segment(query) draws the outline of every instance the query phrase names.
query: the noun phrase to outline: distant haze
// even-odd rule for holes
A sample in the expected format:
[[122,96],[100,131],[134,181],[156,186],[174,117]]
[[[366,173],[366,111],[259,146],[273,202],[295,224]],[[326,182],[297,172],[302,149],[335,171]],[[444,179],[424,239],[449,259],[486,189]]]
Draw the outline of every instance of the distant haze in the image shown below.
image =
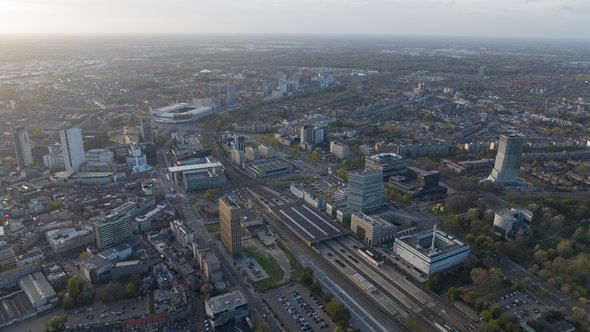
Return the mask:
[[360,34],[383,35],[465,36],[555,38],[590,38],[590,0],[207,0],[0,0],[0,34],[23,33],[179,33],[248,33],[293,34]]

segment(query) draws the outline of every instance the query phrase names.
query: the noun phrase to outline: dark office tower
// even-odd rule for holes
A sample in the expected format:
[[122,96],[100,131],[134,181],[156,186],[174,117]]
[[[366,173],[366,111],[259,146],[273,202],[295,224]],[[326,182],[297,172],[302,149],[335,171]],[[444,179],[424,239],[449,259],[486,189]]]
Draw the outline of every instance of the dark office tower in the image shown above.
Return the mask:
[[141,123],[141,141],[144,142],[153,142],[153,135],[151,123],[151,118],[149,117],[143,117],[140,119]]
[[22,170],[33,163],[33,159],[31,145],[28,134],[24,126],[20,126],[13,129],[12,133],[16,154],[18,166],[18,170]]
[[241,256],[241,231],[240,214],[241,208],[231,197],[227,196],[219,199],[219,209],[220,223],[221,239],[224,246],[228,252],[233,258],[237,258]]

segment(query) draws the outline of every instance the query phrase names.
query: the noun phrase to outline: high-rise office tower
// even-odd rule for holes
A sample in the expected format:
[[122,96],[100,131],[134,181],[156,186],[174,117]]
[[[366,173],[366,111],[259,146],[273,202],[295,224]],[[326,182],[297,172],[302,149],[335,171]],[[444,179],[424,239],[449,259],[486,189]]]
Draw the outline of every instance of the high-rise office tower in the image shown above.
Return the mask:
[[140,118],[141,126],[141,136],[142,134],[141,141],[144,142],[153,142],[153,135],[151,123],[151,118],[149,117],[142,117]]
[[220,223],[221,239],[224,246],[233,258],[237,258],[241,256],[241,231],[240,214],[241,208],[231,197],[227,196],[219,199],[219,209]]
[[33,159],[31,146],[28,134],[24,126],[20,126],[13,129],[12,133],[16,154],[18,166],[18,169],[21,170],[33,163]]
[[491,174],[488,178],[491,182],[506,184],[512,184],[517,182],[521,155],[524,141],[524,137],[511,135],[509,136],[501,135],[499,143],[498,152],[495,160],[495,164]]
[[348,188],[347,207],[354,210],[358,210],[364,212],[370,212],[379,209],[384,204],[385,193],[383,183],[383,173],[379,171],[362,171],[360,172],[350,172],[348,178]]
[[9,271],[17,267],[16,262],[16,257],[14,252],[11,246],[5,241],[0,241],[0,273],[4,272]]
[[64,158],[66,169],[66,171],[79,171],[80,167],[85,161],[85,153],[83,144],[82,133],[79,128],[71,128],[64,130],[60,131],[61,142]]

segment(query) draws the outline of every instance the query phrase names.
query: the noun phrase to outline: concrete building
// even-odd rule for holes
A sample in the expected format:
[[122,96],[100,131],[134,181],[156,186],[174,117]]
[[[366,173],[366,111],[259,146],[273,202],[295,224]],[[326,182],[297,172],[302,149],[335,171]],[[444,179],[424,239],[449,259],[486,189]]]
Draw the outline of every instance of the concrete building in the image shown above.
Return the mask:
[[330,141],[330,153],[334,154],[336,158],[341,159],[341,160],[350,158],[350,154],[351,154],[349,145],[342,142],[336,142],[332,141],[331,143]]
[[465,261],[470,256],[470,247],[441,231],[436,230],[436,226],[433,230],[417,235],[406,238],[396,238],[394,242],[393,252],[421,272],[430,275],[442,271],[457,265]]
[[242,164],[245,160],[245,155],[243,151],[240,151],[236,149],[232,149],[231,152],[231,158],[232,162],[236,165],[241,166]]
[[524,141],[524,137],[518,136],[508,136],[502,135],[500,138],[499,145],[494,167],[491,174],[488,178],[492,182],[504,184],[516,184],[519,170],[522,151]]
[[258,148],[258,150],[260,158],[264,158],[266,159],[273,158],[274,156],[274,149],[271,147],[266,145],[260,144]]
[[365,169],[369,171],[378,171],[382,172],[384,180],[388,180],[391,176],[398,175],[404,173],[409,165],[409,160],[397,154],[393,153],[382,153],[373,155],[365,159]]
[[19,280],[18,283],[37,312],[40,312],[51,308],[55,306],[60,302],[55,291],[41,272],[35,272],[24,277]]
[[244,164],[244,167],[249,174],[257,178],[263,178],[282,175],[287,175],[291,174],[293,170],[293,166],[289,163],[283,159],[279,158],[274,158],[270,159],[259,160],[250,162]]
[[92,149],[85,152],[85,159],[87,163],[101,164],[102,163],[106,164],[115,162],[115,157],[113,152],[107,149]]
[[75,228],[65,228],[61,229],[50,230],[46,232],[46,239],[56,255],[60,255],[71,252],[80,251],[91,245],[95,242],[95,234],[91,228],[84,228],[80,230],[76,230]]
[[380,218],[375,218],[367,215],[361,212],[353,212],[351,218],[351,231],[362,241],[370,245],[375,245],[392,240],[396,238],[407,236],[413,234],[415,227],[410,227],[398,226]]
[[214,188],[218,188],[224,186],[226,182],[226,178],[225,173],[222,167],[213,168],[188,171],[182,172],[182,183],[185,189],[188,191],[200,190]]
[[99,256],[111,262],[117,262],[122,261],[131,256],[133,252],[131,246],[124,243],[111,248],[99,253],[98,256]]
[[48,154],[43,155],[43,162],[44,166],[52,170],[65,169],[65,160],[63,154],[62,148],[60,143],[56,143],[48,146]]
[[140,275],[144,274],[148,272],[148,266],[147,262],[139,260],[131,260],[129,261],[123,261],[114,263],[112,267],[111,274],[111,280],[114,282],[119,282],[124,280],[128,280],[132,275]]
[[259,150],[251,146],[247,146],[245,150],[245,156],[246,160],[250,161],[254,161],[258,159],[259,159]]
[[241,319],[249,316],[249,310],[247,301],[243,294],[239,291],[236,291],[212,297],[208,300],[205,301],[205,306],[206,314],[214,330],[219,330],[221,326],[228,324],[232,326],[239,323]]
[[44,253],[42,249],[38,247],[35,247],[24,254],[20,256],[17,257],[17,262],[16,260],[17,267],[19,267],[27,265],[34,263],[41,263],[43,262],[45,258]]
[[155,219],[165,214],[166,210],[166,204],[159,204],[153,209],[144,214],[137,216],[135,219],[134,231],[138,233],[143,233],[151,229],[151,222]]
[[141,150],[138,144],[134,143],[129,146],[129,154],[126,159],[127,166],[130,173],[135,174],[152,171],[152,167],[147,164],[147,158],[145,154]]
[[385,193],[383,183],[383,176],[381,172],[377,171],[363,171],[361,172],[350,172],[348,178],[348,187],[347,206],[349,209],[356,210],[363,212],[369,212],[377,210],[383,205],[385,198]]
[[141,131],[141,137],[140,135],[141,142],[154,142],[153,138],[153,134],[151,122],[151,118],[149,117],[141,117],[140,119]]
[[85,161],[85,155],[83,143],[82,133],[79,128],[72,128],[60,131],[61,144],[64,156],[65,163],[65,167],[66,171],[79,171],[81,166]]
[[210,248],[209,246],[203,244],[199,245],[196,241],[193,241],[192,246],[193,251],[193,255],[197,263],[201,269],[204,277],[207,282],[214,284],[219,281],[223,280],[223,274],[221,270],[221,266],[219,260],[215,254]]
[[86,279],[93,284],[99,284],[109,282],[111,278],[110,273],[112,269],[112,263],[100,256],[96,255],[97,256],[92,256],[81,263],[80,270]]
[[0,273],[11,271],[17,267],[16,256],[12,248],[7,241],[0,241]]
[[21,170],[33,164],[33,158],[31,144],[28,133],[24,126],[19,126],[12,130],[13,141],[15,149],[16,154],[16,158],[18,165],[18,169]]
[[224,246],[228,252],[233,258],[237,258],[241,256],[241,227],[240,223],[241,207],[229,196],[219,198],[219,208],[221,239]]
[[195,237],[195,232],[193,231],[186,225],[182,222],[178,220],[174,220],[170,222],[170,227],[173,233],[176,240],[180,245],[183,248],[190,246],[193,241]]
[[527,210],[520,210],[512,208],[513,209],[502,209],[495,212],[493,227],[494,232],[502,236],[513,238],[518,235],[524,235],[529,234],[532,230],[532,225],[533,213]]
[[133,218],[130,213],[121,213],[119,214],[112,214],[105,217],[105,219],[94,224],[94,229],[96,237],[96,242],[97,246],[101,251],[115,246],[124,242],[133,235],[133,224],[132,222]]

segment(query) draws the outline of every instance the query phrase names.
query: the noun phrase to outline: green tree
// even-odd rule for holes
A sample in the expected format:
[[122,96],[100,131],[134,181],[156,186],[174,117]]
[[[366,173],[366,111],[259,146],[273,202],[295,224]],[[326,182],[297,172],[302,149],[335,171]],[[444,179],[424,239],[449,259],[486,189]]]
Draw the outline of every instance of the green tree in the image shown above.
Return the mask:
[[79,256],[80,261],[81,260],[85,260],[89,258],[89,255],[87,251],[82,251]]
[[207,189],[204,194],[203,198],[208,201],[213,201],[213,198],[217,195],[219,191],[217,189],[211,188],[212,189]]
[[70,295],[66,295],[63,300],[63,303],[64,309],[70,309],[74,307],[75,305],[75,300]]
[[53,211],[55,211],[61,209],[63,205],[61,201],[59,200],[55,200],[51,202],[50,202],[47,207],[50,212]]
[[313,270],[310,268],[304,268],[301,275],[301,282],[307,285],[311,285],[313,282]]
[[310,163],[312,164],[316,164],[321,157],[322,155],[322,150],[319,148],[315,148],[311,154],[310,159]]
[[56,332],[64,330],[66,322],[67,322],[67,316],[52,316],[45,324],[45,331],[48,332]]
[[126,285],[125,290],[125,297],[130,298],[137,296],[137,286],[132,282],[130,282]]
[[482,285],[488,282],[489,275],[487,270],[483,268],[473,268],[470,273],[471,278],[474,284],[478,285]]
[[326,305],[326,309],[335,320],[338,324],[344,327],[348,326],[350,318],[350,313],[348,309],[340,302],[333,300]]
[[310,287],[310,291],[317,296],[321,296],[323,293],[321,285],[319,282],[314,282]]
[[75,299],[77,296],[82,290],[82,283],[80,279],[79,281],[79,278],[75,276],[69,278],[67,284],[68,295]]

